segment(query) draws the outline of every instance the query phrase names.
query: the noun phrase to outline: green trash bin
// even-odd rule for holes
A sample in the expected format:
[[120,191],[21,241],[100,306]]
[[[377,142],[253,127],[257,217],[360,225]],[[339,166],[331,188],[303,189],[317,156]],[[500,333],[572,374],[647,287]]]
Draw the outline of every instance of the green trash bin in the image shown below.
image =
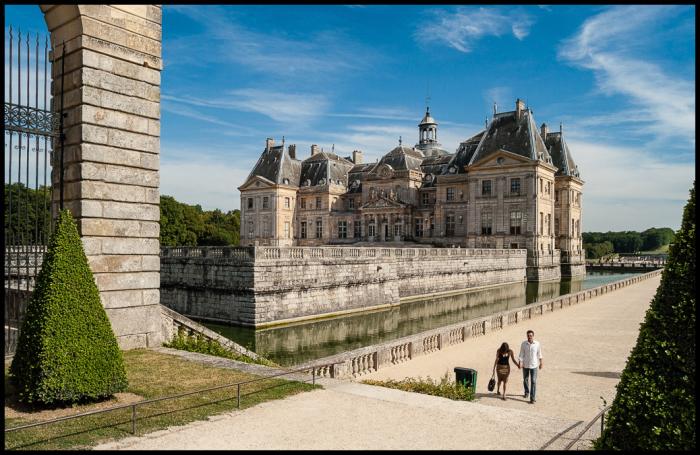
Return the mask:
[[464,385],[471,388],[472,392],[476,393],[477,371],[469,368],[455,367],[454,371],[456,375],[456,382]]

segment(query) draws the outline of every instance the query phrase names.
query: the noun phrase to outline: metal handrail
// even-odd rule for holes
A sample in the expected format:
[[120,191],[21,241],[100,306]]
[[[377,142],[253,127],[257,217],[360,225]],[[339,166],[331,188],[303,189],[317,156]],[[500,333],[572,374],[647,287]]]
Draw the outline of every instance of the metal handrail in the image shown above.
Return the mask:
[[242,385],[248,384],[295,373],[311,371],[312,377],[312,384],[315,385],[316,373],[316,368],[327,366],[330,364],[321,364],[306,367],[277,374],[235,383],[212,387],[165,397],[161,397],[113,407],[105,409],[87,412],[40,422],[33,423],[5,429],[5,433],[28,428],[51,424],[54,423],[113,411],[121,409],[132,408],[132,434],[136,433],[136,407],[143,405],[166,400],[179,398],[229,387],[237,386],[237,408],[240,408],[241,393],[240,390]]
[[584,428],[563,450],[570,450],[573,445],[579,441],[582,437],[593,425],[598,419],[601,419],[601,436],[604,429],[604,415],[611,407],[611,405],[608,405],[601,410]]

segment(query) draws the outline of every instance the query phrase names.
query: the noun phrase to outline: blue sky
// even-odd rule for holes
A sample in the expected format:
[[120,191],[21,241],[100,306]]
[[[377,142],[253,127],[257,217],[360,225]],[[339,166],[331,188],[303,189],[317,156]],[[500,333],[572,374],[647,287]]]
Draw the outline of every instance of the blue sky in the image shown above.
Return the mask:
[[[181,201],[224,210],[239,208],[238,190],[263,149],[266,137],[297,144],[297,157],[307,158],[312,143],[345,157],[355,149],[363,150],[366,161],[375,161],[399,143],[399,135],[407,145],[418,141],[417,125],[425,111],[427,95],[433,116],[439,123],[438,138],[445,148],[454,152],[459,142],[479,132],[497,104],[499,111],[513,110],[516,97],[524,98],[538,121],[558,130],[560,122],[584,182],[583,231],[634,230],[666,226],[678,229],[695,171],[695,6],[427,6],[369,6],[163,5],[163,68],[161,92],[161,192]],[[41,31],[44,26],[37,6],[5,6],[5,23]]]

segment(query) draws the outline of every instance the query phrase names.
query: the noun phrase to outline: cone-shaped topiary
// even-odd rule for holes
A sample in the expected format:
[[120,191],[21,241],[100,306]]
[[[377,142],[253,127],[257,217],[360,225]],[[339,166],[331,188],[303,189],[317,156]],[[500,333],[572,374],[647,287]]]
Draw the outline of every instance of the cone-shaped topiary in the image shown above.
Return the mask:
[[696,317],[695,308],[695,184],[690,192],[690,198],[685,208],[681,228],[669,250],[669,257],[659,287],[641,326],[637,342],[622,373],[615,398],[606,420],[605,430],[595,445],[597,449],[648,450],[691,450],[695,448],[695,381],[696,377],[695,328]]
[[76,224],[69,211],[64,210],[60,214],[38,277],[35,290],[27,307],[26,316],[22,326],[17,349],[10,368],[11,378],[19,393],[19,400],[26,403],[51,404],[69,403],[106,397],[126,389],[128,383],[122,355],[104,309],[78,233]]

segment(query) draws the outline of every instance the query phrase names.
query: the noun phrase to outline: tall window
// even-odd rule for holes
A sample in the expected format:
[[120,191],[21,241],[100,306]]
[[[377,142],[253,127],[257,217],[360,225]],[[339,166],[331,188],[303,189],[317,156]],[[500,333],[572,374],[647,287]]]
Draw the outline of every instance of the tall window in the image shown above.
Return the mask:
[[348,201],[348,208],[350,209],[354,209],[354,198],[349,198]]
[[571,237],[575,237],[575,221],[572,217],[571,222]]
[[551,214],[547,214],[546,218],[547,230],[547,234],[550,235],[552,234],[551,229]]
[[356,238],[360,238],[361,236],[361,221],[358,219],[357,218],[354,222],[353,226],[354,228],[354,237]]
[[284,238],[290,238],[290,224],[289,222],[285,222],[284,225]]
[[455,235],[455,218],[454,214],[448,214],[446,217],[446,236],[450,237]]
[[446,200],[449,201],[454,201],[454,188],[450,188],[452,187],[446,189]]
[[269,207],[269,198],[266,196],[263,197],[262,208],[264,209],[268,209]]
[[402,225],[400,223],[396,223],[394,226],[394,236],[397,236],[395,237],[401,236],[401,229]]
[[490,211],[482,211],[481,216],[481,235],[492,235],[492,215]]
[[540,185],[540,193],[543,193],[543,179],[541,178],[539,179]]
[[248,226],[248,238],[254,238],[255,236],[255,232],[254,223],[253,221],[249,221]]
[[321,237],[322,239],[323,231],[322,221],[321,219],[317,219],[316,222],[316,238],[320,239]]
[[559,190],[555,190],[555,202],[558,202],[559,200]]
[[302,221],[304,222],[301,222],[300,236],[301,239],[306,239],[307,237],[307,225],[306,221]]
[[576,223],[576,237],[578,238],[580,235],[580,220],[577,220]]
[[555,217],[554,227],[555,231],[555,235],[558,235],[559,233],[560,224],[559,219],[558,217]]
[[316,209],[321,209],[322,207],[321,203],[321,199],[320,197],[316,197]]
[[520,182],[520,178],[512,178],[510,181],[510,194],[513,195],[520,195],[520,189],[521,187]]
[[482,183],[482,196],[491,196],[492,193],[492,189],[491,180],[483,180]]
[[510,235],[521,235],[522,216],[522,212],[518,211],[512,211],[510,214]]
[[267,217],[263,219],[263,236],[264,238],[268,238],[270,235],[270,226],[268,218]]
[[542,235],[543,233],[544,216],[543,212],[540,212],[539,215],[539,234]]
[[415,219],[415,237],[423,237],[423,220],[421,219]]
[[429,195],[427,192],[423,192],[422,194],[421,192],[421,202],[424,207],[429,205]]
[[287,209],[291,208],[290,207],[290,199],[289,197],[285,197],[285,202],[284,202],[286,210]]
[[254,207],[254,199],[252,198],[248,198],[248,209],[253,209]]
[[302,198],[301,197],[300,202],[301,209],[306,209],[306,199]]
[[375,236],[375,225],[373,221],[369,221],[371,222],[368,225],[368,236],[373,237]]
[[347,238],[347,221],[339,221],[338,224],[338,238],[343,239]]

